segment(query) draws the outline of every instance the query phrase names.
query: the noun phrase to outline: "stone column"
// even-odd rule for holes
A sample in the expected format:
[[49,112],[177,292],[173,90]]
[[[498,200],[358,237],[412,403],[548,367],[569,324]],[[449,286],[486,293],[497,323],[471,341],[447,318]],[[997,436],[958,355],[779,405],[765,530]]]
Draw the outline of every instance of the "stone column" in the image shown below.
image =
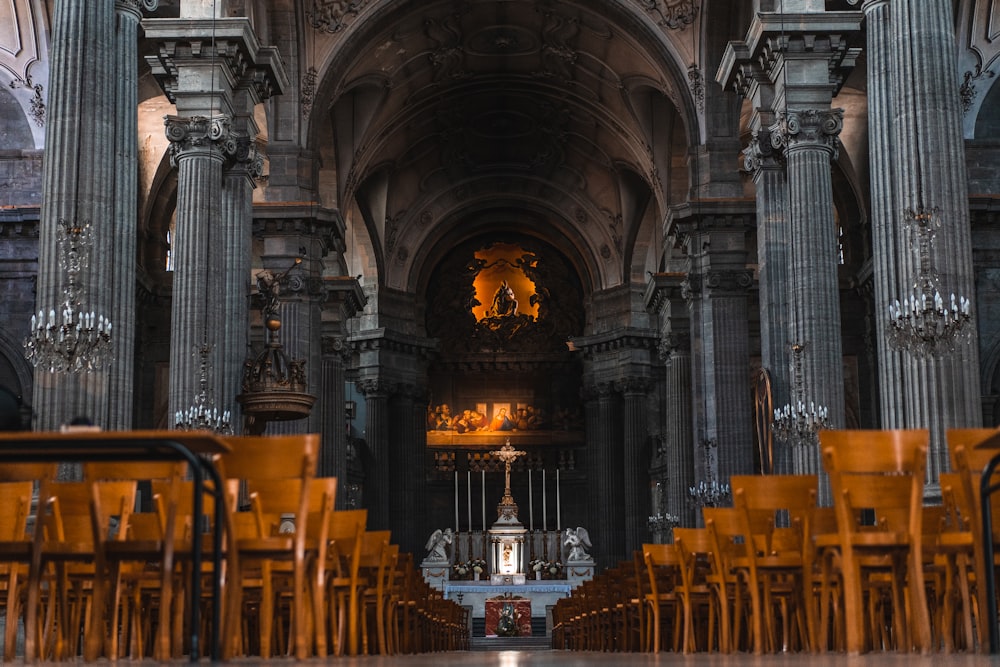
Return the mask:
[[[175,412],[188,408],[199,389],[199,347],[216,341],[219,312],[217,297],[222,287],[219,262],[213,262],[212,243],[213,232],[218,244],[224,146],[229,137],[229,120],[226,116],[184,118],[170,115],[166,121],[166,134],[170,142],[171,163],[178,169],[177,212],[173,248],[175,265],[172,294],[168,418],[172,425]],[[216,374],[219,365],[213,364]]]
[[616,389],[623,394],[624,403],[622,448],[619,454],[623,466],[622,482],[624,545],[626,551],[640,547],[647,537],[647,521],[649,514],[649,453],[646,449],[647,432],[647,410],[648,392],[652,384],[648,377],[629,377],[616,382]]
[[659,316],[660,331],[659,354],[665,369],[665,387],[663,399],[663,437],[667,472],[666,511],[679,518],[681,526],[693,526],[697,522],[689,498],[688,490],[694,484],[693,453],[694,436],[692,426],[691,344],[689,312],[683,296],[684,273],[659,273],[652,276],[646,296],[647,309]]
[[703,205],[695,215],[688,204],[670,213],[686,246],[690,263],[684,293],[689,299],[694,379],[696,396],[693,407],[695,418],[695,436],[699,445],[715,451],[717,458],[713,461],[707,457],[695,463],[696,477],[707,482],[715,480],[724,485],[732,474],[748,474],[753,472],[752,431],[753,424],[750,391],[749,337],[747,304],[754,277],[746,269],[745,233],[752,216],[748,211],[740,211],[740,202],[715,202]]
[[[956,61],[952,4],[946,0],[911,1],[891,3],[890,33],[894,36],[892,51],[899,59],[893,90],[895,96],[892,114],[899,132],[897,162],[905,167],[897,171],[896,184],[900,209],[936,209],[942,224],[931,244],[931,263],[939,276],[941,296],[953,294],[974,298],[974,288],[967,180],[959,94],[955,81]],[[928,478],[933,484],[949,464],[945,436],[947,428],[982,426],[981,407],[978,346],[975,312],[967,325],[967,337],[961,340],[953,353],[934,358],[904,357],[904,379],[906,426],[931,430],[931,445],[928,455]],[[911,234],[903,233],[896,251],[915,268],[916,260],[908,243]],[[913,283],[913,275],[903,277],[907,284]]]
[[[780,111],[771,130],[775,145],[785,150],[789,193],[789,233],[792,240],[789,281],[792,310],[791,331],[792,344],[805,346],[800,358],[803,396],[829,410],[829,423],[832,428],[842,428],[844,424],[844,395],[839,297],[837,229],[834,214],[830,162],[836,157],[839,144],[838,135],[842,126],[842,111],[838,109],[804,109]],[[822,470],[818,449],[809,451],[797,465],[796,473],[818,473]]]
[[893,114],[893,77],[884,74],[892,71],[896,63],[893,40],[889,0],[867,0],[863,6],[866,19],[866,41],[869,156],[875,331],[879,362],[877,372],[880,425],[884,428],[901,428],[905,422],[903,369],[904,363],[901,353],[888,344],[886,336],[889,305],[911,287],[901,264],[900,250],[906,251],[900,237],[898,200],[895,187],[897,166],[895,157],[898,138],[898,123]]
[[398,390],[390,402],[388,461],[389,479],[388,495],[390,524],[394,541],[400,545],[401,550],[419,554],[424,545],[422,541],[431,530],[425,510],[426,478],[424,459],[424,444],[426,405],[426,391],[415,385],[399,385]]
[[[38,246],[39,266],[35,310],[59,310],[64,298],[65,274],[58,262],[57,230],[60,220],[90,224],[92,242],[89,254],[89,267],[80,273],[82,307],[109,316],[107,298],[114,260],[111,247],[114,191],[115,102],[114,85],[114,0],[77,1],[57,0],[53,10],[46,136]],[[51,430],[79,415],[86,415],[103,427],[108,413],[108,370],[85,374],[54,375],[41,367],[35,371],[33,397],[36,429]],[[112,324],[119,331],[119,321]]]
[[[744,152],[746,169],[753,175],[756,198],[758,271],[761,351],[761,365],[770,372],[772,393],[775,407],[785,406],[793,399],[790,387],[792,383],[789,322],[790,317],[789,287],[790,234],[787,215],[788,195],[784,166],[777,161],[768,128],[760,128]],[[793,472],[788,445],[778,442],[774,452],[774,472],[779,474]]]
[[159,0],[116,0],[115,69],[115,137],[114,212],[111,237],[112,249],[109,315],[117,334],[112,338],[115,360],[109,371],[108,412],[103,422],[106,428],[126,430],[131,429],[133,416],[135,326],[136,312],[135,298],[136,280],[135,276],[137,223],[137,143],[138,69],[137,64],[138,30],[142,10],[154,11]]
[[625,550],[625,528],[623,518],[623,487],[624,465],[622,448],[620,444],[621,424],[621,400],[612,382],[603,382],[596,385],[598,425],[596,440],[599,449],[598,470],[589,470],[591,479],[595,480],[593,492],[598,500],[598,508],[596,525],[600,527],[601,532],[599,541],[595,543],[595,558],[599,566],[611,567]]
[[367,378],[355,383],[359,392],[365,396],[366,410],[365,438],[371,458],[366,464],[364,494],[364,503],[368,510],[368,528],[374,530],[389,529],[391,524],[390,509],[390,468],[393,464],[390,443],[389,412],[389,400],[394,390],[394,386],[387,382],[376,378]]
[[[602,508],[602,499],[598,493],[596,488],[601,477],[600,470],[603,464],[602,453],[603,440],[598,437],[601,427],[599,404],[599,397],[600,391],[597,384],[586,384],[581,390],[582,405],[584,412],[584,425],[586,437],[586,467],[587,475],[591,481],[591,489],[586,498],[586,525],[596,527]],[[600,540],[595,543],[595,549],[592,553],[596,554]]]
[[321,477],[338,477],[337,508],[344,508],[346,503],[347,463],[347,430],[344,405],[346,399],[345,382],[345,364],[349,358],[347,343],[343,337],[333,336],[324,336],[322,340],[322,360],[321,383],[318,390],[319,400],[316,407],[320,410],[323,445],[321,449],[318,464],[318,473]]

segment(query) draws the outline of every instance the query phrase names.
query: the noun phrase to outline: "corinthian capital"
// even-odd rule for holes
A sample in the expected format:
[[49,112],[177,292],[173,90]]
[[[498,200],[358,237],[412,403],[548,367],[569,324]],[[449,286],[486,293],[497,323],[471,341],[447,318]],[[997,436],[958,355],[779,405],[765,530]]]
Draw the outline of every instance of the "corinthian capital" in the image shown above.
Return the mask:
[[152,12],[158,8],[159,0],[115,0],[115,6],[116,10],[121,12],[130,13],[138,20],[141,16],[143,11]]
[[212,117],[198,116],[184,117],[167,115],[165,119],[165,134],[170,143],[170,157],[172,166],[175,166],[178,159],[190,153],[216,152],[220,155],[234,155],[237,150],[237,143],[230,131],[230,117],[222,115]]
[[839,148],[838,136],[843,126],[843,109],[806,109],[804,110],[790,110],[778,112],[776,121],[770,128],[772,146],[787,151],[803,148],[821,148],[829,151],[832,159],[836,159]]

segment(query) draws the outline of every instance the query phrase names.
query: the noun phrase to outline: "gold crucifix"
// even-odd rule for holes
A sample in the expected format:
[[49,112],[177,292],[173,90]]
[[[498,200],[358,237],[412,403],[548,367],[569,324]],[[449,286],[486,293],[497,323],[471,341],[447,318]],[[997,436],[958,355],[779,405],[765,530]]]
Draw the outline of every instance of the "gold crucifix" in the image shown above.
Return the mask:
[[513,508],[513,517],[517,514],[516,506],[512,497],[510,489],[510,481],[511,463],[521,456],[526,455],[527,452],[514,449],[508,438],[503,446],[498,450],[491,451],[490,455],[495,456],[505,464],[505,492],[500,504],[499,513],[504,514],[504,508]]

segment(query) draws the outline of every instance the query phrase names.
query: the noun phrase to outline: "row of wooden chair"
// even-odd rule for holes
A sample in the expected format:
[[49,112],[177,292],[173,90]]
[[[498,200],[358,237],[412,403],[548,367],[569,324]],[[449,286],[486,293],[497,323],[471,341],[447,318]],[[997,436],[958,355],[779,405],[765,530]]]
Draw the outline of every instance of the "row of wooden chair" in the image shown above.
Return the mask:
[[[214,624],[222,629],[223,657],[292,655],[299,659],[344,654],[410,652],[462,648],[468,636],[464,609],[431,590],[415,572],[411,555],[401,554],[387,531],[368,530],[365,510],[335,510],[336,479],[316,477],[318,435],[226,438],[231,450],[214,461],[225,488],[206,496],[201,516],[194,516],[192,481],[186,479],[185,463],[88,463],[83,466],[83,482],[56,481],[54,465],[15,464],[0,469],[0,506],[11,509],[0,514],[0,601],[6,609],[4,660],[12,660],[18,652],[18,625],[22,626],[24,659],[175,658],[190,651],[187,609],[196,604],[202,610],[200,634],[207,637]],[[196,578],[192,568],[196,543],[210,551],[213,531],[223,532],[222,571],[204,561]],[[222,619],[212,619],[211,581],[222,584]],[[224,526],[212,526],[214,497],[225,503]],[[200,599],[192,599],[190,582],[201,577]],[[32,496],[37,488],[38,505],[32,510]]]
[[[823,463],[829,476],[832,507],[817,506],[820,479],[815,475],[733,476],[733,507],[703,507],[703,528],[674,528],[672,544],[644,544],[632,563],[633,586],[622,585],[629,564],[620,564],[574,591],[573,595],[555,606],[553,640],[556,647],[593,650],[704,651],[769,653],[786,651],[841,652],[988,650],[986,568],[1000,565],[984,563],[979,503],[980,473],[993,452],[976,444],[998,435],[997,430],[963,429],[947,433],[952,472],[940,475],[941,504],[925,503],[927,430],[857,431],[822,431],[819,436]],[[1000,501],[993,500],[994,542],[1000,544]]]

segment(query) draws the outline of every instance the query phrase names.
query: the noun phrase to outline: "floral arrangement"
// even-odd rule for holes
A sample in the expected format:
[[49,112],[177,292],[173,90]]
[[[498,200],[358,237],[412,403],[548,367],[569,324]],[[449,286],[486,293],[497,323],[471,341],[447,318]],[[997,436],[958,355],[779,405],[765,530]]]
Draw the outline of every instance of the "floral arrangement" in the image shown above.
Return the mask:
[[549,561],[542,559],[532,559],[529,563],[529,568],[536,573],[541,573],[542,577],[552,578],[557,577],[561,572],[563,568],[563,564],[558,561]]
[[473,558],[463,562],[456,562],[452,567],[453,571],[457,578],[464,578],[469,577],[474,574],[481,575],[486,570],[486,561],[481,558]]

